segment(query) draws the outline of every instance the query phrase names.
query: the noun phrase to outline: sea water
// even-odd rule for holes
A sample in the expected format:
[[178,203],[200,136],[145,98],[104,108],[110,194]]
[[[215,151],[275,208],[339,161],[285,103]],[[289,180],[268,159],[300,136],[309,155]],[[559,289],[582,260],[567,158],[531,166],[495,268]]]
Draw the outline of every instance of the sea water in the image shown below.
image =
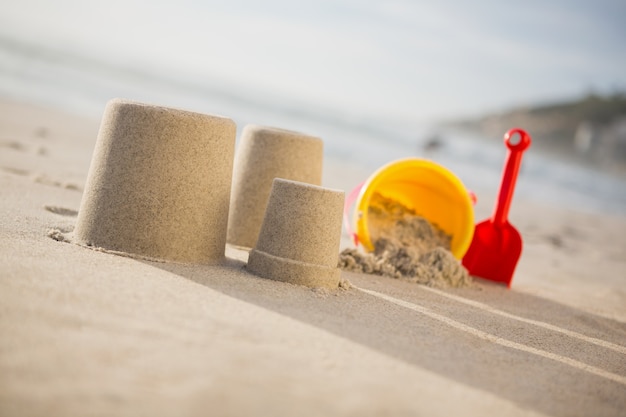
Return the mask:
[[[452,170],[470,189],[480,191],[491,190],[493,195],[498,188],[506,152],[503,142],[491,142],[456,132],[445,132],[437,148],[428,153],[425,146],[434,127],[408,121],[402,122],[359,116],[357,112],[316,107],[293,98],[278,97],[263,91],[263,85],[254,91],[221,84],[208,78],[188,76],[150,66],[134,66],[90,58],[74,51],[41,47],[4,37],[0,39],[0,96],[50,106],[93,118],[100,118],[107,100],[117,97],[231,117],[237,124],[238,130],[250,123],[290,129],[321,137],[325,143],[325,154],[330,158],[358,165],[371,172],[388,162],[407,157],[428,157]],[[626,181],[619,177],[534,152],[532,146],[525,154],[516,189],[516,198],[597,213],[626,214]]]

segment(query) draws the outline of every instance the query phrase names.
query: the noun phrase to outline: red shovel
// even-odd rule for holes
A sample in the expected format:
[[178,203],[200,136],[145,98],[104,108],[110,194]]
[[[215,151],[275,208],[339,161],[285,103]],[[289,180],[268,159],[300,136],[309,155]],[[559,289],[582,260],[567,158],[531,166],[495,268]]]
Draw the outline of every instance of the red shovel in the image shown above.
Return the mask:
[[498,197],[492,216],[476,225],[472,242],[462,261],[470,274],[493,281],[505,283],[510,287],[514,271],[522,251],[522,239],[519,233],[508,221],[508,215],[516,181],[522,158],[522,154],[531,145],[531,137],[522,129],[515,128],[508,131],[503,137],[508,150]]

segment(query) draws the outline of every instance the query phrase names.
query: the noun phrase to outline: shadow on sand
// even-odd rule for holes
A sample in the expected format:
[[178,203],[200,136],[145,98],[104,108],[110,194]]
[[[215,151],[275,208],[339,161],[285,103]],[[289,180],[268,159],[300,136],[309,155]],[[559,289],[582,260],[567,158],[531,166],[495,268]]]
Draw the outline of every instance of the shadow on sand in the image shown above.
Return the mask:
[[[498,345],[424,315],[365,293],[356,289],[325,292],[259,278],[246,271],[244,262],[229,258],[223,266],[203,266],[145,262],[151,265],[229,296],[308,324],[417,367],[509,400],[524,408],[556,416],[584,415],[590,408],[596,415],[620,415],[626,408],[626,391],[623,384],[573,366],[530,352]],[[600,369],[619,376],[626,376],[626,357],[623,353],[557,332],[486,311],[423,289],[418,285],[392,279],[343,272],[356,287],[377,291],[421,306],[457,322],[510,341]],[[626,324],[590,314],[538,297],[479,281],[473,288],[446,292],[468,299],[478,301],[513,315],[540,321],[618,345],[626,347]]]

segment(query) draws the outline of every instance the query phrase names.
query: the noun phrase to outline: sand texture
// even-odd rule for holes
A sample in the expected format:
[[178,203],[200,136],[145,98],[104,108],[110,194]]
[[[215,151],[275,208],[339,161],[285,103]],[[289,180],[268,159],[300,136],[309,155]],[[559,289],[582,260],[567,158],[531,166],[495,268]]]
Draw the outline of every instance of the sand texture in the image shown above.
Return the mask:
[[[354,285],[351,289],[319,290],[257,277],[245,269],[247,253],[226,245],[226,260],[216,266],[146,261],[92,250],[48,237],[52,229],[62,235],[74,229],[100,120],[87,120],[23,104],[0,100],[0,416],[108,416],[112,415],[191,416],[211,415],[232,416],[452,416],[623,416],[626,409],[626,293],[624,289],[626,218],[583,213],[514,201],[510,218],[524,237],[525,247],[511,289],[479,280],[467,288],[442,290],[384,277],[341,272]],[[348,190],[368,175],[357,168],[325,158],[323,186]],[[488,216],[493,198],[481,193],[476,218]],[[342,246],[348,245],[349,236],[342,236]]]
[[180,262],[203,263],[221,261],[224,257],[235,140],[236,125],[231,119],[117,99],[108,103],[102,119],[78,216],[77,223],[72,239],[80,244],[143,257]]
[[315,288],[338,289],[341,273],[337,267],[342,227],[342,216],[344,201],[344,192],[304,183],[276,178],[273,183],[259,237],[254,249],[250,253],[247,269],[262,277]]
[[345,248],[340,254],[339,263],[340,268],[347,271],[381,275],[440,288],[449,287],[460,287],[470,285],[472,280],[467,271],[450,251],[452,237],[430,221],[418,215],[412,210],[393,200],[384,197],[378,193],[374,193],[369,204],[367,227],[375,249],[369,253],[362,247]]
[[320,186],[322,181],[323,159],[323,141],[318,138],[302,133],[271,127],[249,125],[244,127],[236,152],[228,227],[228,243],[245,248],[253,248],[259,236],[274,178],[279,178],[302,182]]

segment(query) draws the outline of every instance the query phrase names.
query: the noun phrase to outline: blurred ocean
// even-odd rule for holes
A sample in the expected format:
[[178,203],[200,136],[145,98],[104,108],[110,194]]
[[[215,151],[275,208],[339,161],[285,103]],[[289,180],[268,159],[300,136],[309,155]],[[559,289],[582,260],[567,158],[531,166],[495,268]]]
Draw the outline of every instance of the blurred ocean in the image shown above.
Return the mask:
[[[194,77],[163,70],[157,66],[129,66],[125,63],[99,61],[74,51],[46,48],[7,38],[0,38],[0,95],[8,98],[50,106],[96,119],[100,117],[107,100],[117,97],[231,117],[237,123],[238,133],[248,123],[272,126],[304,132],[324,138],[326,157],[361,166],[369,172],[393,160],[413,156],[427,157],[452,169],[471,190],[493,194],[497,191],[506,150],[502,143],[494,143],[458,133],[437,131],[434,127],[407,121],[358,117],[352,112],[320,107],[272,94],[262,84],[254,91],[217,83],[208,78]],[[525,153],[521,173],[517,183],[515,198],[599,213],[626,214],[626,181],[608,174],[539,154],[531,148]],[[431,152],[425,151],[425,145],[435,132],[440,133],[442,146]]]

